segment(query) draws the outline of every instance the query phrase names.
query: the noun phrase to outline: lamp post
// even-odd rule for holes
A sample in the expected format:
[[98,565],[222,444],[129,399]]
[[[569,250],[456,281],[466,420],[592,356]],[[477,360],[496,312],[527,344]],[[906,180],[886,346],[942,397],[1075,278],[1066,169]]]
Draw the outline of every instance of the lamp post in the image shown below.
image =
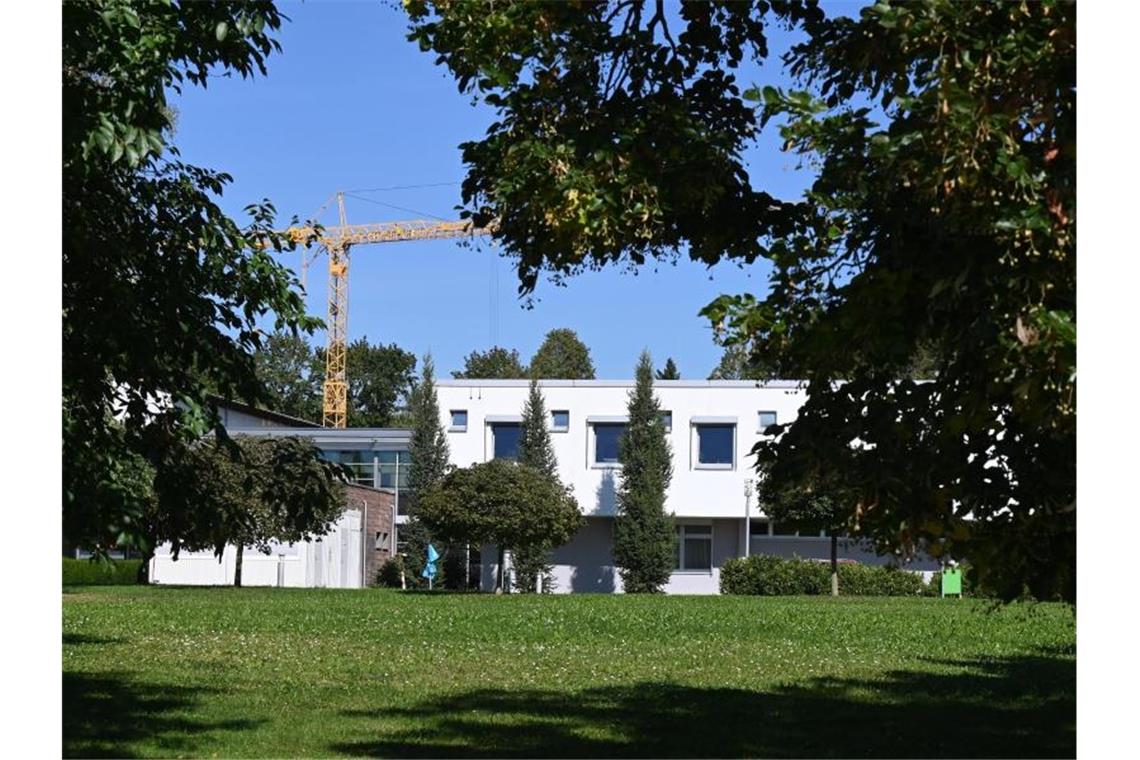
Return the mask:
[[745,479],[744,484],[745,510],[744,529],[744,547],[743,556],[747,558],[750,554],[750,504],[753,491],[753,485],[751,479]]

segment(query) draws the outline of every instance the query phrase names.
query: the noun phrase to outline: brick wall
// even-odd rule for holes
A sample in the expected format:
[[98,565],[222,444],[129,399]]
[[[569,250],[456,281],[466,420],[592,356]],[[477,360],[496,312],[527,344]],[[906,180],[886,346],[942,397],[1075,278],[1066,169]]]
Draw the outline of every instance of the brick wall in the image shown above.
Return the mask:
[[[364,543],[365,577],[368,586],[376,586],[376,575],[381,567],[391,556],[393,532],[392,527],[392,509],[395,495],[391,492],[350,483],[346,488],[347,508],[361,511],[364,521]],[[384,548],[377,548],[379,534],[384,544]]]

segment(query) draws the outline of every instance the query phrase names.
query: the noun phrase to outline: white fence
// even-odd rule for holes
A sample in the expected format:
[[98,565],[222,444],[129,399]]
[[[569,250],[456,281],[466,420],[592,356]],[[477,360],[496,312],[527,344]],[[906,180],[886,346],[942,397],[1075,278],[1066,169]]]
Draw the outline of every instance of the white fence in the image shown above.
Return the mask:
[[[362,588],[363,566],[361,511],[348,509],[338,520],[328,534],[314,541],[297,544],[274,544],[269,556],[247,547],[243,552],[242,586]],[[233,585],[236,548],[227,545],[220,559],[211,552],[181,552],[175,561],[168,544],[158,548],[150,568],[151,583],[170,585]]]

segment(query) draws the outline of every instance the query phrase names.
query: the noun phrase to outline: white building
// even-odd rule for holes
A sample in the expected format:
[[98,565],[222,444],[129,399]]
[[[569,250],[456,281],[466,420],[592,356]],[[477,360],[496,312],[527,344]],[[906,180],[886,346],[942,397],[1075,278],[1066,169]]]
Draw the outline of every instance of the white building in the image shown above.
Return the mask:
[[[831,541],[821,535],[801,536],[770,521],[756,502],[754,460],[749,454],[767,426],[794,419],[807,394],[796,382],[708,381],[655,381],[655,392],[665,416],[667,435],[673,454],[673,475],[665,505],[678,524],[678,566],[665,590],[672,593],[718,593],[720,569],[727,559],[754,553],[828,559]],[[556,592],[620,592],[621,581],[612,559],[612,530],[620,465],[617,461],[617,440],[627,419],[627,404],[633,381],[579,380],[540,380],[549,416],[553,445],[563,482],[571,486],[588,522],[572,541],[554,552]],[[524,380],[442,380],[437,382],[442,421],[448,434],[452,463],[460,467],[515,453],[528,382]],[[889,562],[851,541],[840,541],[840,558],[878,564]],[[493,589],[497,572],[495,547],[483,548],[483,588]],[[927,562],[911,569],[932,570],[937,566]]]

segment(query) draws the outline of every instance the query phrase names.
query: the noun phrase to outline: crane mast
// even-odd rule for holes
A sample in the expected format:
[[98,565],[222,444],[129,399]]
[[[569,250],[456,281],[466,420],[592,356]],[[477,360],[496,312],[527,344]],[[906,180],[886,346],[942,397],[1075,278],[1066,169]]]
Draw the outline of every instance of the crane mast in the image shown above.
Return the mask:
[[326,338],[326,369],[323,390],[323,426],[333,428],[345,428],[347,424],[347,401],[348,381],[347,354],[350,247],[358,245],[419,240],[471,237],[490,233],[489,229],[475,227],[471,222],[457,221],[432,222],[420,220],[351,225],[347,222],[343,193],[337,192],[339,227],[319,231],[312,227],[291,227],[286,232],[295,242],[307,244],[315,240],[328,253],[328,316]]

